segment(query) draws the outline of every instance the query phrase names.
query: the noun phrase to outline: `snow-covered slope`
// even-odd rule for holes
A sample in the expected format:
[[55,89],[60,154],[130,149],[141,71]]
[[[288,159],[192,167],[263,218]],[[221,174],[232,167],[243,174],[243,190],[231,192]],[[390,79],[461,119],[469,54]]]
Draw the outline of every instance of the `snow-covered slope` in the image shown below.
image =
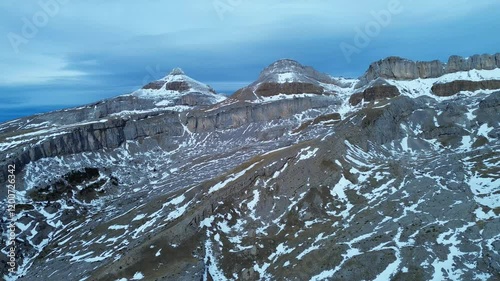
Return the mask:
[[[433,86],[450,84],[453,89],[467,85],[456,81],[485,82],[499,79],[498,69],[455,72],[433,78],[408,80],[379,78],[362,88],[354,87],[360,80],[333,78],[291,61],[280,61],[264,70],[258,80],[254,99],[228,99],[221,102],[209,87],[188,77],[179,70],[131,94],[74,109],[36,116],[0,124],[1,165],[16,164],[17,206],[13,219],[17,228],[18,275],[4,275],[7,280],[352,280],[499,280],[500,264],[500,122],[500,91],[482,90],[439,97],[433,94]],[[7,246],[9,216],[2,213],[2,244]],[[349,99],[362,90],[365,100],[353,106]],[[300,89],[321,89],[321,93],[299,93]],[[383,92],[391,87],[401,94],[390,96]],[[1,260],[6,261],[9,249],[2,246]],[[8,264],[0,263],[1,272],[7,273]],[[168,109],[183,105],[182,111]],[[277,87],[296,83],[302,86]]]
[[375,80],[367,82],[364,86],[360,87],[358,83],[351,94],[350,99],[351,105],[358,105],[361,101],[368,102],[372,102],[376,100],[381,100],[401,95],[404,95],[413,98],[423,97],[424,96],[439,100],[456,99],[458,96],[476,94],[480,92],[493,92],[500,89],[500,68],[486,70],[480,70],[476,69],[445,74],[434,78],[420,78],[408,80],[400,79],[392,79],[376,78]]
[[170,74],[159,80],[152,82],[131,94],[142,99],[151,99],[155,101],[157,106],[165,106],[173,108],[171,109],[185,110],[187,106],[198,105],[207,105],[219,103],[226,99],[226,97],[218,94],[209,86],[191,78],[184,73],[180,68],[174,68]]
[[[492,70],[472,70],[446,74],[437,78],[416,79],[407,81],[399,80],[386,80],[389,84],[398,87],[402,95],[407,95],[411,97],[428,96],[436,97],[432,91],[432,87],[437,84],[443,84],[458,81],[471,81],[476,82],[494,80],[500,80],[500,67]],[[496,89],[489,89],[494,91]],[[488,90],[487,88],[482,90]]]

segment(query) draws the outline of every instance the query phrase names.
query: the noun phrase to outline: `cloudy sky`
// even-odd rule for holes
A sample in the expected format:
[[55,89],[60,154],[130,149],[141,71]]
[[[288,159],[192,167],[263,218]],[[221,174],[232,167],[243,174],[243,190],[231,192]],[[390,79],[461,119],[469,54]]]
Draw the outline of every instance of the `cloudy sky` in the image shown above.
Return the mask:
[[388,56],[400,56],[415,60],[444,60],[454,54],[467,56],[478,53],[499,53],[500,39],[496,32],[500,29],[500,2],[496,0],[419,0],[363,0],[357,1],[323,0],[185,0],[181,1],[143,0],[86,0],[1,0],[0,5],[0,122],[22,116],[87,103],[130,92],[149,81],[163,77],[173,68],[179,66],[191,77],[209,84],[222,93],[230,93],[256,79],[261,69],[278,59],[291,58],[335,76],[359,77],[370,63]]

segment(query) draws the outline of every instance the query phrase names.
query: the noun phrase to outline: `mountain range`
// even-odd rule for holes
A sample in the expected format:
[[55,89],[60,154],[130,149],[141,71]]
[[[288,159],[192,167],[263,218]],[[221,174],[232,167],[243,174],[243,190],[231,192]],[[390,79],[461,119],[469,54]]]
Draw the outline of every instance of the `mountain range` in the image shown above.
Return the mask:
[[[229,96],[220,95],[211,87],[188,76],[180,68],[134,92],[83,106],[21,118],[0,124],[0,184],[5,185],[9,178],[8,165],[15,165],[17,193],[15,218],[17,230],[16,242],[17,274],[8,274],[9,247],[2,247],[0,266],[6,280],[423,280],[500,280],[500,54],[463,57],[453,56],[447,61],[416,62],[398,57],[391,57],[372,63],[361,77],[354,79],[331,76],[289,59],[276,61],[263,70],[254,82]],[[8,215],[2,214],[2,245],[7,245]],[[7,193],[1,192],[0,197],[7,206]]]

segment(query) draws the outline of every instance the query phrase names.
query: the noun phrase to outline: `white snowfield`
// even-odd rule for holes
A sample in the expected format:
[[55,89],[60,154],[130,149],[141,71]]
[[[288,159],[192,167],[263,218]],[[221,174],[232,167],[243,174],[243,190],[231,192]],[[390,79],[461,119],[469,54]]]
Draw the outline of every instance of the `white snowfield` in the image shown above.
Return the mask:
[[402,80],[386,80],[388,83],[397,87],[402,95],[406,95],[411,97],[428,96],[438,99],[451,99],[456,97],[438,97],[433,95],[431,89],[433,85],[446,83],[459,80],[470,81],[499,80],[500,80],[500,69],[497,68],[492,70],[475,70],[465,71],[447,74],[437,78],[431,78],[410,80],[406,81]]

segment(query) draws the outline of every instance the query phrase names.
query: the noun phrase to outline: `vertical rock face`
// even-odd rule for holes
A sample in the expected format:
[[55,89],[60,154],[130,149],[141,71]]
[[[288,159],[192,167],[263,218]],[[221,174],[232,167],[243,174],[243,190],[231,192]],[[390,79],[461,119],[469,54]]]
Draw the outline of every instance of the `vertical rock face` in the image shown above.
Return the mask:
[[461,71],[468,71],[473,69],[484,70],[491,70],[500,67],[499,63],[498,58],[500,54],[490,55],[485,54],[481,55],[474,55],[468,58],[464,58],[459,56],[451,56],[448,61],[446,65],[446,73],[451,73]]
[[446,83],[442,83],[433,85],[431,89],[432,93],[437,96],[451,96],[456,94],[462,91],[474,92],[480,90],[495,90],[500,89],[500,80],[475,81],[468,81],[459,80]]
[[324,108],[328,105],[335,105],[337,102],[340,106],[340,101],[325,97],[304,97],[306,98],[284,99],[262,104],[245,102],[237,102],[227,106],[207,111],[202,109],[190,111],[182,118],[184,123],[191,132],[202,133],[217,130],[233,129],[254,123],[270,122],[273,120],[287,119],[296,114],[312,109],[319,109]]
[[483,55],[475,55],[470,58],[471,60],[471,69],[478,69],[491,70],[496,68],[499,67],[496,62],[495,57],[497,55],[491,55],[485,54]]
[[371,64],[367,71],[360,79],[359,87],[379,78],[401,80],[411,80],[421,78],[439,77],[445,73],[444,64],[438,61],[426,62],[416,62],[398,57],[390,57]]
[[418,62],[416,63],[418,71],[418,78],[430,78],[437,77],[441,76],[445,74],[445,70],[442,63],[437,60],[433,60],[435,61],[427,62]]
[[437,60],[426,62],[416,62],[398,57],[390,57],[371,64],[365,74],[361,77],[357,87],[361,87],[378,78],[401,80],[411,80],[421,78],[436,78],[445,74],[476,69],[479,70],[491,70],[496,68],[500,68],[499,60],[500,54],[491,55],[486,54],[482,55],[474,55],[468,58],[464,58],[459,56],[451,56],[446,64]]
[[466,71],[470,69],[470,64],[468,59],[458,56],[451,56],[448,61],[446,68],[447,72],[453,72]]
[[412,61],[397,57],[389,57],[379,63],[375,63],[371,65],[369,70],[371,74],[370,78],[383,78],[389,78],[393,79],[397,78],[404,79],[414,79],[418,74],[418,69],[416,63]]

